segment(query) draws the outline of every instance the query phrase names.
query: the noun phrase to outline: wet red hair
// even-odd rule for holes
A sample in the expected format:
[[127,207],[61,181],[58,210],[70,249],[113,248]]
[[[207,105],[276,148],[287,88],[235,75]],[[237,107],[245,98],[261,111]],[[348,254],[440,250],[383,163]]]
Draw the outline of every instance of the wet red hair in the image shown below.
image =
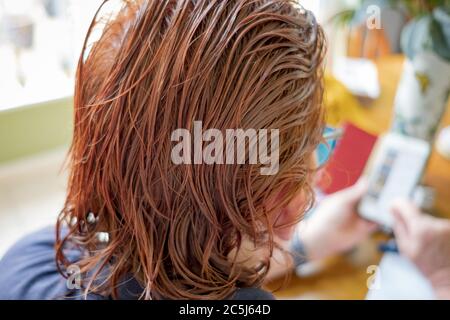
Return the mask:
[[[77,262],[84,275],[91,275],[83,283],[86,292],[93,291],[117,297],[117,287],[125,277],[132,275],[143,286],[142,299],[218,299],[230,297],[238,287],[257,286],[263,280],[269,266],[270,256],[264,257],[253,267],[240,263],[235,257],[245,238],[272,253],[274,224],[272,215],[301,191],[308,195],[307,206],[312,200],[310,177],[313,170],[310,158],[321,138],[323,127],[322,88],[323,32],[310,13],[288,0],[155,0],[151,1],[125,1],[121,10],[106,23],[100,38],[89,47],[85,44],[77,70],[74,106],[74,135],[69,157],[70,175],[66,202],[57,224],[57,260],[63,274],[70,263],[63,252],[68,245],[82,249],[83,257]],[[179,127],[191,129],[195,120],[203,121],[204,126],[221,130],[237,128],[272,128],[280,131],[279,170],[275,175],[261,175],[256,164],[214,165],[174,165],[171,160],[171,132]],[[275,191],[290,186],[283,200],[274,209],[264,206]],[[98,241],[98,232],[109,233],[109,241],[103,244]],[[97,218],[95,223],[87,222],[90,211]],[[98,15],[93,22],[87,37],[98,22]],[[97,281],[103,270],[107,270],[107,276]]]

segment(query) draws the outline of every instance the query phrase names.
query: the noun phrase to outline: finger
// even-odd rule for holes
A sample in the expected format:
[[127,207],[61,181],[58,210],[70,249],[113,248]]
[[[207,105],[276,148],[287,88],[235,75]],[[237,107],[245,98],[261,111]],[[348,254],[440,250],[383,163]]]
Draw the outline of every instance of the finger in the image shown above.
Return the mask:
[[397,240],[397,242],[401,252],[408,254],[411,243],[414,243],[415,235],[419,221],[421,217],[421,214],[417,207],[408,201],[402,200],[398,200],[393,203],[392,209],[392,213],[394,220],[393,230]]
[[392,211],[392,213],[394,220],[393,229],[397,243],[401,251],[404,251],[406,246],[409,241],[409,237],[408,228],[406,224],[402,215],[401,215],[396,211]]
[[366,180],[367,179],[361,178],[354,185],[345,189],[340,192],[343,199],[344,199],[348,202],[352,202],[355,203],[359,201],[367,191],[368,189],[368,184]]
[[409,229],[413,228],[415,226],[422,216],[420,210],[411,202],[407,200],[400,199],[395,201],[394,201],[391,207],[391,210],[398,221],[402,223]]
[[365,223],[367,230],[371,233],[376,232],[374,231],[378,230],[379,226],[377,223],[373,222],[365,221]]
[[355,188],[356,192],[360,193],[362,195],[368,191],[368,182],[366,178],[365,177],[361,177],[353,187]]
[[358,229],[362,230],[366,233],[370,234],[374,232],[378,229],[378,224],[373,222],[361,219],[358,222]]

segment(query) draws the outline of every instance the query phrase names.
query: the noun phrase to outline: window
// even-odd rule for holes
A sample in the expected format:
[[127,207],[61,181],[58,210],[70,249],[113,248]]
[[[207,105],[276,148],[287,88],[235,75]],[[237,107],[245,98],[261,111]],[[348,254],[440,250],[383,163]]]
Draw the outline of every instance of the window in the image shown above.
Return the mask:
[[0,110],[71,96],[73,92],[73,80],[79,53],[87,29],[94,13],[101,1],[93,0],[0,0]]

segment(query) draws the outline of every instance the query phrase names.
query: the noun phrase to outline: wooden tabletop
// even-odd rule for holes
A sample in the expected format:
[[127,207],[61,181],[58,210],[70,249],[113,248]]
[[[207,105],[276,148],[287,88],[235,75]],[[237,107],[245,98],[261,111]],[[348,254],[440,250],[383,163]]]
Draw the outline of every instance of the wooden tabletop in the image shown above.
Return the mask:
[[[269,290],[275,290],[274,295],[280,299],[364,299],[368,290],[367,284],[373,274],[371,267],[377,264],[382,256],[376,250],[379,235],[362,244],[351,253],[321,262],[316,266],[312,266],[313,272],[309,275],[297,276],[293,273],[290,280],[285,284],[283,279],[277,280],[267,286]],[[361,111],[375,126],[376,133],[383,133],[389,129],[393,112],[393,103],[397,87],[402,71],[404,57],[399,55],[385,56],[376,61],[381,89],[380,97],[365,107]],[[445,159],[434,150],[427,168],[423,183],[435,189],[436,195],[435,210],[434,214],[450,219],[450,161]],[[446,113],[441,124],[443,126],[450,125],[450,102]]]

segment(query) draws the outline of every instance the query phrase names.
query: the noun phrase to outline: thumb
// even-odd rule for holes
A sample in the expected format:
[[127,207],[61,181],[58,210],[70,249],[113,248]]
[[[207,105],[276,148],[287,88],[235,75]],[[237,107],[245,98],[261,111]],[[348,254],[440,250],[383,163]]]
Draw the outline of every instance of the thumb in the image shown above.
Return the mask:
[[409,224],[413,223],[418,219],[421,217],[421,213],[417,206],[415,205],[410,201],[403,199],[397,199],[399,200],[395,200],[392,204],[391,209],[393,213],[395,218],[402,219],[405,223]]
[[393,230],[396,238],[396,240],[401,252],[407,255],[409,254],[411,248],[412,242],[415,238],[414,233],[421,216],[421,214],[417,207],[409,201],[405,200],[396,200],[392,205],[391,209],[394,220]]
[[341,196],[348,202],[353,202],[355,203],[359,201],[367,191],[368,189],[368,183],[366,179],[364,178],[360,178],[354,185],[345,189],[341,191]]
[[411,202],[403,199],[400,199],[393,202],[391,209],[394,219],[394,225],[396,230],[400,233],[404,235],[410,232],[421,218],[421,213],[417,207]]

